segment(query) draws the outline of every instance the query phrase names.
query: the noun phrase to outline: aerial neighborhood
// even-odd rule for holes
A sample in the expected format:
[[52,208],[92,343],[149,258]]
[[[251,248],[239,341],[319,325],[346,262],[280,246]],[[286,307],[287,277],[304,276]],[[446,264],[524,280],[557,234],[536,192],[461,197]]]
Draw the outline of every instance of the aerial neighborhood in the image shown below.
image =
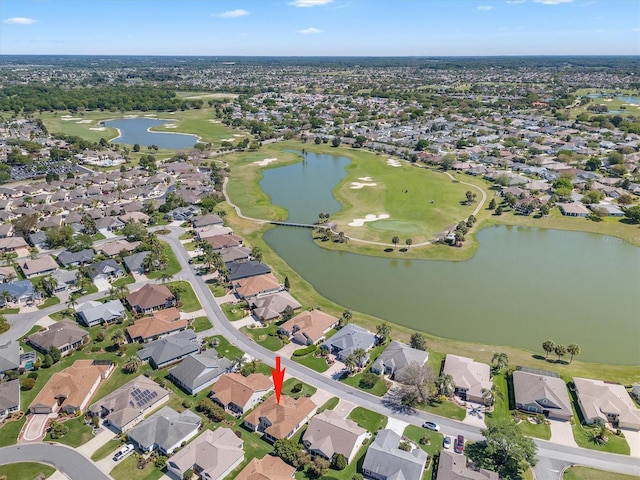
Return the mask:
[[[223,128],[229,138],[179,150],[83,139],[72,134],[50,133],[39,113],[3,118],[0,124],[0,230],[0,435],[4,445],[58,442],[72,447],[109,478],[236,479],[440,480],[522,478],[535,472],[536,458],[556,444],[587,460],[592,451],[624,458],[621,468],[633,469],[640,456],[640,376],[626,367],[582,362],[580,345],[555,343],[552,332],[542,331],[537,351],[444,339],[330,303],[269,248],[258,229],[284,223],[280,216],[258,218],[267,200],[254,192],[268,163],[261,150],[284,142],[283,154],[313,148],[324,154],[356,151],[372,162],[389,157],[385,166],[404,165],[448,175],[446,184],[468,182],[489,193],[481,207],[492,217],[527,222],[545,218],[564,229],[633,228],[640,222],[640,132],[633,121],[595,118],[610,95],[602,85],[631,90],[630,79],[585,69],[579,80],[604,94],[578,94],[552,87],[560,77],[574,88],[574,82],[550,68],[540,68],[536,82],[517,84],[507,68],[485,83],[477,71],[443,67],[432,71],[428,86],[423,72],[409,66],[367,67],[363,88],[345,88],[341,82],[355,84],[359,67],[351,66],[338,76],[332,66],[261,66],[252,73],[231,63],[186,71],[184,66],[175,66],[176,89],[249,92],[168,110],[165,115],[207,110],[207,128]],[[474,221],[455,218],[429,242],[453,256]],[[316,241],[325,234],[346,249],[356,241],[335,228],[328,216],[315,224],[298,224]],[[242,212],[229,195],[229,181],[235,174],[246,175],[245,201],[256,209]],[[425,85],[431,100],[386,92],[397,76],[408,93]],[[505,441],[518,447],[517,457],[506,465],[496,460]],[[59,115],[49,121],[79,125],[92,109],[82,109],[79,117]],[[257,87],[275,73],[291,83],[274,89]],[[91,69],[81,66],[73,82],[89,82]],[[28,69],[10,74],[16,84],[36,73]],[[105,66],[104,81],[116,83],[117,72]],[[451,281],[452,303],[466,301]],[[108,117],[98,118],[91,129],[97,136]],[[134,85],[140,73],[133,69],[126,80]],[[395,239],[385,253],[399,256]],[[280,363],[286,368],[280,385],[276,380]],[[475,193],[469,192],[462,205],[475,203]],[[437,321],[456,323],[447,312]]]

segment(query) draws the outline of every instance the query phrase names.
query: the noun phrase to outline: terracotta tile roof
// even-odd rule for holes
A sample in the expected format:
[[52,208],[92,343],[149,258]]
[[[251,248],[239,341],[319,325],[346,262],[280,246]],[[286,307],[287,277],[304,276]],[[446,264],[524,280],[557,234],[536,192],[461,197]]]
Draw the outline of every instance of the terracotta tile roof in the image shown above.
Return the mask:
[[138,320],[131,326],[126,329],[131,339],[141,338],[145,339],[183,329],[187,327],[188,323],[188,319],[180,319],[180,312],[174,307],[168,309],[155,312],[152,316],[143,318]]
[[338,319],[330,315],[319,310],[303,311],[278,327],[290,334],[298,333],[302,334],[314,343],[321,339],[326,330],[330,329],[333,325],[337,323]]
[[244,377],[243,375],[237,373],[223,374],[211,389],[212,393],[212,397],[216,399],[225,406],[232,402],[240,407],[244,407],[254,393],[261,391],[270,391],[273,387],[271,379],[264,375],[256,373]]
[[113,369],[114,364],[94,364],[94,360],[77,360],[74,364],[60,372],[54,373],[49,380],[31,403],[32,406],[42,405],[53,406],[60,397],[64,398],[63,402],[61,406],[71,406],[80,408],[90,400],[92,388],[97,384],[105,380],[109,375]]
[[126,240],[116,240],[109,242],[105,243],[97,247],[98,250],[109,256],[117,255],[121,250],[132,251],[140,245],[140,242],[130,242]]
[[137,306],[142,309],[154,308],[166,304],[170,298],[173,298],[173,295],[169,289],[169,288],[163,285],[151,284],[145,284],[143,287],[127,296],[128,303],[133,306]]
[[268,455],[261,459],[253,458],[240,473],[236,476],[236,480],[288,480],[292,478],[297,468],[288,465],[278,457]]
[[277,279],[272,273],[264,274],[239,280],[235,283],[235,287],[238,294],[242,297],[249,297],[257,295],[261,293],[279,288],[279,284]]
[[204,240],[208,242],[215,250],[228,247],[233,247],[242,245],[243,239],[237,235],[229,234],[219,235],[208,237]]
[[265,417],[273,424],[264,431],[274,438],[279,439],[284,438],[302,422],[310,414],[318,407],[314,403],[309,397],[301,397],[297,400],[291,397],[285,395],[281,396],[280,404],[277,404],[275,395],[273,395],[259,405],[245,417],[245,420],[253,425],[260,425],[260,417]]

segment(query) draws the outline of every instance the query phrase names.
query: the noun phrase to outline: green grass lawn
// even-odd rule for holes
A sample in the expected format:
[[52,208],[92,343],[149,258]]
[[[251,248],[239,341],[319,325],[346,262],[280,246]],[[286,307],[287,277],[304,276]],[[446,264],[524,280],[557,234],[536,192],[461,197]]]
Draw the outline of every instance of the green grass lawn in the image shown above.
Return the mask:
[[388,388],[384,381],[380,378],[374,386],[370,389],[366,389],[360,386],[360,381],[366,371],[360,373],[355,375],[342,378],[340,381],[355,388],[357,388],[366,392],[380,397],[386,394]]
[[185,232],[179,236],[179,240],[188,240],[193,238],[193,231],[191,230]]
[[273,449],[272,445],[265,441],[259,436],[242,428],[235,428],[234,430],[241,432],[243,443],[243,449],[245,453],[245,460],[232,472],[224,480],[232,480],[236,478],[241,470],[245,467],[252,458],[264,458],[264,456],[270,453]]
[[197,298],[195,293],[189,282],[185,281],[176,281],[172,282],[168,282],[166,287],[174,286],[178,286],[183,290],[180,296],[180,301],[182,304],[181,310],[188,313],[196,311],[202,308],[200,303]]
[[385,428],[388,418],[383,415],[366,409],[362,407],[355,407],[348,416],[348,418],[356,422],[361,427],[373,433]]
[[[433,456],[442,449],[444,437],[442,434],[412,425],[408,425],[403,432],[405,436],[414,442],[418,447],[423,449],[428,454],[429,460],[428,459],[429,468],[425,470],[422,479],[430,479],[432,474],[433,464]],[[429,443],[422,444],[420,439],[428,439]]]
[[210,329],[212,326],[207,316],[200,316],[202,317],[198,317],[193,320],[194,331],[197,332],[201,332]]
[[574,436],[575,440],[579,447],[591,449],[604,452],[615,453],[626,455],[630,455],[630,448],[625,438],[616,436],[612,431],[608,436],[608,441],[606,444],[602,445],[595,443],[592,439],[592,433],[596,428],[577,424],[572,426]]
[[61,443],[73,447],[77,447],[86,443],[94,437],[92,433],[92,428],[84,423],[83,417],[67,420],[63,424],[69,428],[68,432],[64,437],[53,440],[47,432],[44,441],[49,441]]
[[421,410],[445,417],[461,421],[465,418],[466,412],[465,408],[460,407],[453,402],[448,400],[441,403],[430,404],[422,405],[416,407]]
[[228,291],[226,287],[223,284],[219,283],[215,283],[213,284],[208,284],[208,286],[215,298],[216,297],[221,297],[226,295]]
[[251,329],[244,327],[240,330],[245,334],[251,336],[255,342],[272,351],[279,351],[283,346],[283,342],[277,335],[278,326],[274,322],[263,328],[251,328]]
[[[290,378],[284,382],[282,390],[282,394],[295,398],[299,398],[303,396],[309,397],[316,393],[317,388],[309,385],[298,380],[294,378]],[[295,392],[293,391],[294,387],[299,384],[302,386],[302,390]]]
[[137,469],[137,460],[133,455],[129,455],[118,464],[109,474],[116,480],[156,480],[162,477],[163,473],[162,471],[156,468],[153,462],[148,463],[143,470]]
[[232,360],[241,357],[243,354],[242,350],[235,346],[230,344],[226,338],[222,336],[217,336],[213,337],[209,337],[209,339],[215,338],[219,342],[217,347],[215,347],[218,354]]
[[194,242],[183,243],[183,248],[187,251],[195,251],[197,247],[197,244]]
[[629,480],[638,479],[637,476],[621,474],[613,472],[609,472],[581,466],[574,466],[564,471],[562,479],[565,480]]
[[246,309],[248,306],[247,302],[242,302],[238,304],[225,303],[220,306],[225,315],[229,321],[236,321],[241,319],[245,317],[248,313]]
[[328,400],[321,406],[317,409],[317,413],[321,413],[326,410],[334,410],[335,408],[338,404],[340,400],[338,397],[333,397]]
[[297,356],[292,356],[290,359],[313,370],[322,373],[329,369],[329,366],[326,361],[325,357],[317,357],[312,353],[301,357]]
[[113,282],[112,281],[112,286],[116,287],[121,286],[126,286],[126,285],[135,283],[135,280],[132,275],[127,275],[123,277],[118,279]]
[[24,462],[20,462],[0,466],[0,478],[7,478],[8,480],[31,479],[36,478],[39,474],[43,474],[47,478],[54,474],[56,470],[54,467],[40,463]]
[[70,319],[74,318],[70,315],[64,310],[63,311],[55,312],[49,315],[50,318],[56,321],[59,321],[65,319]]
[[5,422],[0,429],[0,447],[3,447],[15,444],[17,441],[18,436],[22,428],[26,421],[26,415],[19,420],[15,421]]
[[167,256],[168,260],[166,268],[162,270],[149,273],[147,276],[148,278],[155,279],[160,278],[161,274],[175,275],[180,272],[181,268],[179,263],[172,250],[169,244],[161,241],[162,247],[162,254]]
[[43,309],[52,306],[60,304],[60,300],[57,296],[47,297],[46,299],[42,304],[37,307],[39,309]]
[[96,462],[103,459],[113,455],[118,448],[122,445],[122,441],[118,439],[112,439],[100,447],[92,454],[91,459],[92,461]]
[[497,393],[493,407],[493,411],[486,413],[487,420],[496,420],[512,418],[510,411],[509,404],[508,383],[507,380],[506,373],[501,373],[493,376],[492,380],[497,389]]
[[517,425],[518,430],[522,433],[527,436],[548,440],[551,438],[551,432],[550,425],[544,424],[533,424],[525,418],[520,422]]
[[[352,477],[361,470],[369,443],[369,439],[366,439],[363,445],[352,461],[344,470],[340,471],[329,469],[325,475],[319,478],[342,480],[352,480]],[[318,477],[314,476],[311,471],[306,470],[302,471],[297,471],[294,478],[297,480],[317,480]]]
[[18,308],[2,308],[4,309],[0,309],[0,315],[15,314],[19,313],[20,309]]

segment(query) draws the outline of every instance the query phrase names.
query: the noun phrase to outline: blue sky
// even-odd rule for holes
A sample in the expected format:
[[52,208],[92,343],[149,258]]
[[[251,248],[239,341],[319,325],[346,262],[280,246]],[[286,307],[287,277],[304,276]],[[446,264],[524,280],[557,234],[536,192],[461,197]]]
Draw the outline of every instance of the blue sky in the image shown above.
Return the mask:
[[605,54],[640,55],[640,1],[635,0],[0,0],[0,54],[185,55],[336,55],[393,56],[486,55],[559,55],[568,54],[591,55]]

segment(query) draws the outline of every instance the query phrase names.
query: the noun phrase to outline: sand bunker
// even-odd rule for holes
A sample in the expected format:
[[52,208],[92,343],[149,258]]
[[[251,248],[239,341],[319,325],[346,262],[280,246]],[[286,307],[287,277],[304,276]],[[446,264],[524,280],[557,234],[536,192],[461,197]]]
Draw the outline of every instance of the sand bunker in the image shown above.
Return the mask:
[[158,115],[154,114],[145,114],[144,117],[155,117]]
[[359,227],[363,226],[367,222],[372,222],[377,220],[386,219],[390,217],[388,214],[383,214],[377,215],[373,214],[369,214],[364,217],[366,218],[361,218],[355,219],[347,225],[354,227]]
[[221,123],[221,121],[216,119],[209,119],[208,121],[211,123],[217,124]]
[[104,131],[105,129],[105,127],[90,127],[89,130],[98,131]]
[[360,180],[364,182],[370,182],[372,181],[372,177],[366,176],[368,177],[359,177],[358,180]]
[[84,119],[86,120],[82,120],[75,122],[78,124],[84,124],[93,123],[93,120],[88,120]]
[[360,189],[367,186],[375,186],[378,184],[374,183],[369,183],[371,182],[366,183],[356,182],[352,182],[350,188],[353,189]]
[[124,115],[124,118],[138,118],[138,115]]
[[236,139],[234,138],[226,138],[221,139],[221,142],[232,142]]
[[243,137],[246,135],[242,134],[233,134],[234,137]]
[[266,166],[273,162],[277,161],[277,158],[268,158],[263,160],[252,162],[255,164],[259,166]]
[[81,119],[83,118],[79,117],[64,116],[59,118],[64,121],[74,121],[83,120]]
[[165,123],[164,128],[169,128],[169,129],[173,128],[177,128],[177,126],[173,124],[166,124]]
[[386,160],[387,165],[394,167],[401,167],[401,162],[398,160],[392,159],[390,158]]

